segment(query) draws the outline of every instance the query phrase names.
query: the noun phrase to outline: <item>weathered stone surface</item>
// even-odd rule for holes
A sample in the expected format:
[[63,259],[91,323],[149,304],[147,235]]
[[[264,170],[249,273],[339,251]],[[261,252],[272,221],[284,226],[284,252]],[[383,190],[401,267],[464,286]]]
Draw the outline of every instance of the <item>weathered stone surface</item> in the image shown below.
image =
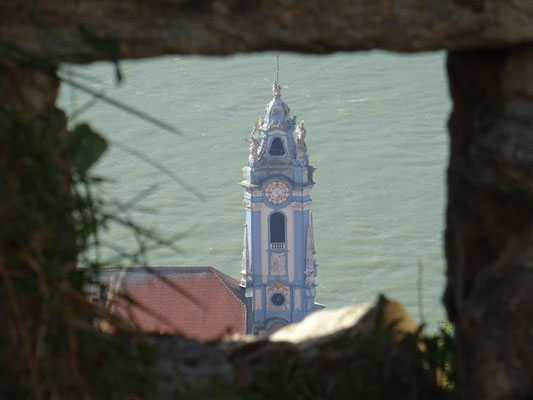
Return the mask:
[[153,348],[154,362],[150,367],[154,377],[155,391],[159,398],[176,398],[176,395],[190,394],[194,393],[195,397],[206,396],[216,391],[223,392],[221,388],[223,383],[233,381],[233,368],[227,357],[227,352],[225,347],[218,348],[179,336],[169,336],[155,335],[145,339]]
[[314,312],[308,316],[301,322],[288,325],[271,335],[269,339],[272,341],[285,341],[293,343],[298,343],[305,342],[333,334],[342,330],[350,328],[359,322],[362,316],[368,313],[372,306],[371,304],[363,304],[361,305],[347,306],[337,309],[326,309]]
[[448,70],[454,106],[449,125],[451,140],[451,152],[448,176],[448,199],[446,245],[448,283],[445,300],[450,318],[456,323],[457,341],[457,362],[460,392],[464,399],[523,399],[533,396],[533,330],[530,325],[533,311],[533,47],[516,47],[487,51],[452,52],[448,59]]
[[[58,62],[87,62],[100,59],[149,57],[165,54],[227,54],[274,49],[317,53],[378,48],[406,52],[441,49],[453,50],[511,45],[533,41],[533,3],[529,0],[375,0],[316,0],[312,1],[286,0],[245,1],[241,0],[182,0],[156,1],[52,0],[30,3],[19,0],[0,1],[0,39],[39,56]],[[108,43],[95,41],[89,34],[81,35],[80,26],[85,27],[97,37],[115,39],[120,45],[120,54]]]
[[[229,399],[269,399],[273,398],[308,399],[326,398],[331,399],[361,398],[366,399],[405,399],[409,398],[434,399],[445,398],[446,392],[438,385],[438,371],[431,368],[424,359],[418,336],[414,335],[417,326],[399,303],[381,298],[376,306],[351,307],[329,312],[320,312],[309,317],[315,319],[309,323],[305,320],[282,333],[278,331],[274,340],[242,339],[238,341],[202,344],[178,337],[153,336],[147,339],[154,346],[156,363],[152,366],[157,382],[158,394],[164,398]],[[344,321],[344,325],[338,329],[322,329],[317,322],[331,327],[338,320]],[[317,328],[316,335],[301,335],[311,327]]]
[[19,276],[25,273],[46,276],[44,266],[51,262],[64,264],[65,270],[73,268],[77,249],[73,237],[72,211],[70,166],[65,151],[65,127],[66,121],[64,113],[54,106],[59,88],[59,81],[54,77],[31,68],[0,61],[0,165],[0,225],[2,230],[0,237],[0,269],[9,274],[18,271]]
[[[302,349],[314,346],[323,341],[331,341],[333,337],[346,334],[345,330],[349,330],[352,335],[368,336],[375,328],[377,307],[369,303],[359,305],[347,306],[337,309],[326,309],[313,313],[299,323],[288,325],[270,336],[269,340],[277,342],[284,341],[299,344]],[[382,306],[381,325],[386,326],[394,324],[396,332],[415,333],[419,326],[409,315],[401,304],[393,300],[385,300]]]

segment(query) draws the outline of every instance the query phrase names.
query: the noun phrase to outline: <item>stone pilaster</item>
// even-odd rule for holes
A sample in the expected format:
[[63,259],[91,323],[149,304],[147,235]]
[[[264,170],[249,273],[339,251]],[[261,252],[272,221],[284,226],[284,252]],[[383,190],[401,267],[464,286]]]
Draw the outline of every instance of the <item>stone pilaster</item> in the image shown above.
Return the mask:
[[529,398],[533,392],[533,333],[531,317],[533,313],[533,47],[516,47],[499,50],[470,51],[450,53],[448,59],[448,71],[454,107],[449,122],[451,149],[448,177],[448,207],[447,211],[446,248],[448,283],[444,300],[450,317],[456,323],[458,382],[459,391],[463,399],[508,399]]

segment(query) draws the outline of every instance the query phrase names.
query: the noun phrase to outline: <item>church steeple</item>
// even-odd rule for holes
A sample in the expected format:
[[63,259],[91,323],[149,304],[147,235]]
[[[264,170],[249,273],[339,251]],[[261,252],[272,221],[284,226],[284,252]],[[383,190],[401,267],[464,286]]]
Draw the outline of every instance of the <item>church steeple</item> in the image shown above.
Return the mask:
[[300,320],[315,309],[314,297],[316,293],[315,284],[316,268],[312,219],[310,210],[314,168],[309,165],[307,149],[305,141],[307,132],[303,121],[297,125],[295,117],[291,117],[289,107],[281,98],[281,87],[277,79],[273,84],[273,98],[266,107],[265,114],[253,127],[248,140],[250,144],[248,163],[243,169],[244,204],[246,212],[246,222],[244,232],[242,272],[243,278],[241,283],[251,295],[251,332],[263,335],[270,334],[284,325]]

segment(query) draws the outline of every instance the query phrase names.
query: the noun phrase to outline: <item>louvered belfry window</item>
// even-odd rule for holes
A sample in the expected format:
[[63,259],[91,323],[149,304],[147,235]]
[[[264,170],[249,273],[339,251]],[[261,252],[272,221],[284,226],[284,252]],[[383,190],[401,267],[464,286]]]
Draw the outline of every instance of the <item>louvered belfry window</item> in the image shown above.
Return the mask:
[[283,143],[280,138],[274,138],[272,141],[269,152],[270,155],[277,156],[281,156],[285,154],[285,150],[283,144]]

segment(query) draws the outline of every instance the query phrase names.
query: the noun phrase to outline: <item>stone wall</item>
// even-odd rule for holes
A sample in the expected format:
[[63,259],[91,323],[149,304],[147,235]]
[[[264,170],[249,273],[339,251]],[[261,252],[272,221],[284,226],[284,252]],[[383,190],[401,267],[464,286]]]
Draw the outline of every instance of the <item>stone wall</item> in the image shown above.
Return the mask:
[[449,53],[448,72],[454,106],[449,122],[451,149],[448,177],[448,201],[446,239],[447,272],[448,282],[445,299],[449,315],[456,325],[458,350],[457,363],[461,387],[464,391],[464,398],[501,399],[529,398],[533,393],[533,332],[531,325],[533,314],[533,180],[533,47],[522,46],[512,48]]
[[[70,268],[74,249],[68,235],[70,207],[60,209],[51,202],[26,198],[30,207],[48,217],[35,220],[7,197],[31,180],[31,165],[36,159],[21,142],[37,144],[40,155],[51,161],[52,182],[38,187],[47,192],[42,199],[67,198],[70,179],[62,148],[63,128],[54,125],[65,119],[53,105],[59,83],[54,73],[58,63],[149,57],[165,54],[226,54],[274,49],[318,53],[376,48],[407,52],[441,49],[449,50],[448,71],[454,107],[449,124],[451,147],[449,172],[446,247],[448,283],[444,300],[450,317],[457,325],[458,393],[465,399],[516,399],[533,397],[533,333],[529,322],[533,316],[532,268],[533,244],[532,222],[533,204],[533,86],[533,2],[529,0],[382,0],[370,1],[327,0],[195,1],[181,0],[155,1],[54,0],[39,2],[8,0],[0,2],[0,92],[2,96],[0,171],[11,186],[2,185],[2,201],[0,205],[0,226],[9,226],[16,219],[24,229],[25,240],[14,241],[4,236],[0,245],[7,269],[35,270],[35,259],[19,256],[44,254]],[[271,354],[271,366],[281,362],[283,354],[296,354],[290,345]],[[12,125],[12,108],[20,115],[17,125]],[[170,366],[181,361],[168,358],[160,361]],[[172,339],[151,339],[162,346]],[[327,368],[329,360],[316,358]],[[11,168],[19,162],[21,169]]]
[[[20,0],[7,0],[0,3],[0,37],[2,41],[14,44],[33,54],[58,62],[87,62],[101,59],[150,57],[165,54],[204,54],[218,55],[267,50],[283,50],[318,53],[372,49],[376,48],[406,52],[443,49],[452,50],[506,46],[533,41],[533,3],[528,0],[316,0],[309,1],[289,0],[173,0],[159,1],[51,0],[30,3]],[[90,34],[115,40],[120,44],[120,52],[104,43],[105,51]]]

